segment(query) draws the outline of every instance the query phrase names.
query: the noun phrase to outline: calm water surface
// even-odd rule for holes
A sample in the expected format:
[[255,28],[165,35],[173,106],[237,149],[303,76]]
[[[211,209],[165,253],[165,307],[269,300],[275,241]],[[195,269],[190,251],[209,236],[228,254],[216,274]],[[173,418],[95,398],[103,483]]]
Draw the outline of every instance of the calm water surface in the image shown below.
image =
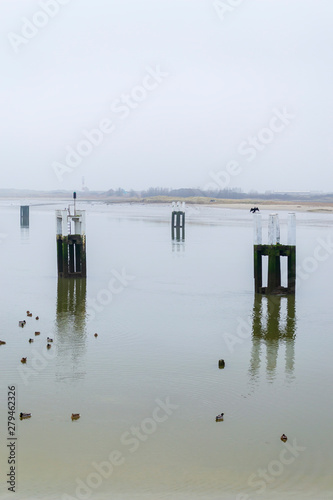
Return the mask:
[[[333,220],[331,214],[297,213],[297,263],[301,270],[296,297],[255,298],[253,291],[253,220],[247,210],[200,207],[187,208],[186,242],[171,242],[169,206],[81,204],[87,212],[87,280],[57,280],[54,209],[66,207],[66,201],[53,204],[30,202],[30,228],[20,228],[18,201],[1,201],[0,208],[1,339],[7,343],[0,347],[0,411],[2,432],[0,438],[0,498],[39,499],[225,499],[333,499],[332,396],[333,362],[332,304],[333,258],[324,244],[333,239]],[[32,412],[32,419],[17,422],[17,480],[15,496],[7,491],[7,385],[17,385],[17,412]],[[286,243],[286,212],[280,211],[282,243]],[[46,350],[46,336],[55,338],[51,350]],[[262,211],[266,239],[268,212]],[[80,420],[71,422],[71,412],[80,412]],[[215,416],[224,411],[224,422],[215,423]],[[225,358],[225,370],[218,369],[218,359]],[[286,445],[279,440],[283,432],[289,437]],[[20,319],[28,320],[24,329],[17,327]],[[319,244],[321,260],[313,257]],[[26,318],[26,310],[33,311],[34,318]],[[19,363],[22,356],[29,358],[26,365]]]

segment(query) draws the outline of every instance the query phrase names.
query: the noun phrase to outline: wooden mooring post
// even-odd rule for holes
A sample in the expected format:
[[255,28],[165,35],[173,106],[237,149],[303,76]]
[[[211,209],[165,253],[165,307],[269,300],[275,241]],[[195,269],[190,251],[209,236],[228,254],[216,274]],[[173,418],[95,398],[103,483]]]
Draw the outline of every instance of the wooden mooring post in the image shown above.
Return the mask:
[[20,226],[23,227],[29,227],[29,206],[20,206]]
[[[57,230],[57,253],[58,277],[64,278],[73,277],[86,277],[86,249],[85,226],[85,211],[77,210],[74,203],[74,213],[71,215],[70,207],[66,210],[59,210],[56,212]],[[74,192],[74,201],[76,197]]]
[[[296,219],[294,213],[288,214],[288,245],[280,245],[280,232],[279,219],[277,214],[269,214],[268,234],[269,244],[262,244],[262,237],[261,214],[255,213],[254,216],[254,271],[255,293],[264,294],[294,294],[296,283]],[[288,260],[287,287],[281,286],[281,271],[280,258],[286,256]],[[262,256],[268,256],[267,287],[262,286]]]
[[176,202],[178,203],[172,202],[172,207],[171,228],[171,232],[172,240],[176,240],[178,241],[185,240],[185,202],[180,202]]

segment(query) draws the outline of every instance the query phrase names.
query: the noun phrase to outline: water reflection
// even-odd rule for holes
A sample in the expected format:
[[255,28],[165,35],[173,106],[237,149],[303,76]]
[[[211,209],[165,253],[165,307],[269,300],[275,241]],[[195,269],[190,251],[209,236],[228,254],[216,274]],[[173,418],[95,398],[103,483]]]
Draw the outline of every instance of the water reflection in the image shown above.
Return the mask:
[[252,338],[252,349],[250,365],[250,374],[252,381],[259,379],[259,372],[262,355],[262,350],[265,345],[266,349],[266,368],[267,378],[270,382],[275,378],[277,366],[279,348],[281,344],[285,346],[285,371],[288,380],[292,380],[294,376],[294,347],[296,335],[296,317],[295,296],[263,296],[256,293],[253,309]]
[[21,238],[21,242],[25,244],[25,243],[29,243],[29,227],[22,227],[21,225],[20,232]]
[[57,288],[57,310],[56,319],[57,341],[57,347],[59,366],[58,378],[82,378],[85,374],[83,363],[86,346],[86,278],[59,278]]
[[179,252],[183,253],[185,250],[185,241],[179,241],[173,240],[172,243],[172,252]]

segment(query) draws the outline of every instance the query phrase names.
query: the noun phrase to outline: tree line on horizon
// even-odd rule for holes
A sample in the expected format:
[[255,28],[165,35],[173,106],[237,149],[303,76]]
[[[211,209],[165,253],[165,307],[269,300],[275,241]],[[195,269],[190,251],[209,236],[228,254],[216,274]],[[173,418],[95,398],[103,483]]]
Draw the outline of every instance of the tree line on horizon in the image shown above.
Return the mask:
[[128,191],[120,187],[116,189],[110,189],[104,194],[109,197],[140,198],[149,198],[161,196],[180,198],[207,197],[213,199],[242,199],[253,198],[269,200],[271,199],[288,201],[297,199],[304,200],[304,199],[311,200],[328,201],[333,200],[333,195],[331,194],[305,192],[303,193],[282,193],[267,191],[263,193],[253,190],[244,193],[241,188],[231,188],[211,190],[204,190],[192,188],[181,188],[177,189],[158,187],[151,187],[146,190],[140,191],[136,191],[132,189]]

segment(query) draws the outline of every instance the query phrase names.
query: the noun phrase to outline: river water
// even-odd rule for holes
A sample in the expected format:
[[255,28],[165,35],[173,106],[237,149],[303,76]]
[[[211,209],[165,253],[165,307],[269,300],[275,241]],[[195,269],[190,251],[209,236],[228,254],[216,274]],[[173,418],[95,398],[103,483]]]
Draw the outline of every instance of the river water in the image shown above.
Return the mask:
[[[7,343],[0,346],[0,421],[0,498],[37,499],[193,499],[218,500],[333,499],[332,397],[333,363],[332,297],[333,265],[331,242],[333,223],[331,214],[297,213],[297,260],[298,272],[296,297],[255,297],[253,278],[253,220],[248,210],[195,206],[187,208],[186,240],[171,241],[170,206],[158,205],[82,203],[77,206],[87,212],[87,279],[57,279],[55,209],[66,207],[67,203],[30,200],[30,228],[20,228],[19,200],[0,201],[0,312],[1,318],[0,339]],[[15,496],[8,489],[7,386],[16,386]],[[286,243],[287,211],[280,211],[281,243]],[[262,210],[264,241],[267,237],[268,211]],[[18,412],[32,412],[32,418],[19,421]],[[224,422],[215,422],[215,416],[224,411]],[[46,349],[47,337],[54,338],[51,349]],[[80,413],[80,420],[71,421],[71,413]],[[225,369],[218,368],[218,359],[225,359]],[[289,437],[285,444],[279,439],[283,432]],[[17,321],[26,319],[26,326],[20,329]],[[27,356],[26,365],[19,361]],[[25,316],[28,309],[34,317]]]

